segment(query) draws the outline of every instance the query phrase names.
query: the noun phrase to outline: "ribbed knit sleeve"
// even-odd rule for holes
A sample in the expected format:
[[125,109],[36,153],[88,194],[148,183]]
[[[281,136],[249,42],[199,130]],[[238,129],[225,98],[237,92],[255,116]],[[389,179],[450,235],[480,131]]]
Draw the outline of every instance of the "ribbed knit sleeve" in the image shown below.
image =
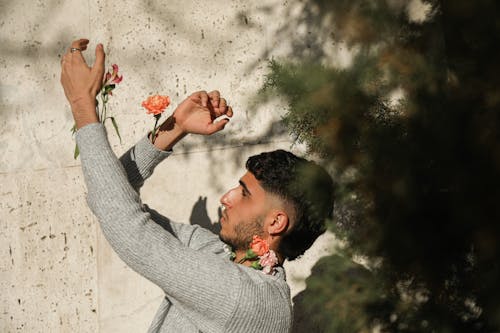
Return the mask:
[[[150,141],[147,135],[145,136],[119,158],[121,162],[130,184],[138,193],[146,180],[152,175],[155,168],[164,160],[171,155],[172,151],[163,151],[154,146]],[[192,248],[198,249],[202,247],[207,248],[213,247],[214,240],[203,236],[207,231],[196,226],[179,223],[174,222],[145,205],[142,210],[149,212],[153,221],[160,225],[166,230],[170,232],[184,244]],[[192,237],[195,233],[196,237]]]
[[128,179],[133,188],[137,191],[141,188],[145,180],[151,176],[155,167],[172,153],[172,151],[162,151],[155,147],[150,141],[146,135],[139,142],[120,157],[120,160],[127,174]]

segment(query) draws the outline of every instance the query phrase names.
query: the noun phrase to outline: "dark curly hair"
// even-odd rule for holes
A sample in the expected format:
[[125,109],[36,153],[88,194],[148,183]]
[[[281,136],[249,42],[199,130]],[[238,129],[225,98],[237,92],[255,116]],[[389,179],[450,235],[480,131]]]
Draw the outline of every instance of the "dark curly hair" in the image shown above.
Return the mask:
[[332,179],[325,169],[315,163],[283,150],[271,151],[252,156],[246,161],[246,169],[254,175],[266,192],[276,195],[286,203],[293,207],[293,211],[289,217],[294,222],[291,230],[285,234],[280,244],[279,252],[288,260],[293,260],[304,253],[322,233],[326,231],[326,219],[332,218],[334,199],[334,187]]

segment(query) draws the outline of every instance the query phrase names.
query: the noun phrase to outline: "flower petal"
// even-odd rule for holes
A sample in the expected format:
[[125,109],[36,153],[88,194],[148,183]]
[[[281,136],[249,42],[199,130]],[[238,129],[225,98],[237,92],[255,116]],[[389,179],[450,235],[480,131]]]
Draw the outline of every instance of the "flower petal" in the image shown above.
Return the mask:
[[142,102],[142,106],[147,109],[147,113],[149,114],[151,113],[157,115],[157,114],[161,114],[170,103],[170,98],[167,96],[155,95],[153,96],[149,96],[146,100]]
[[111,73],[108,71],[105,75],[104,79],[103,80],[103,84],[105,84],[109,81],[111,77]]

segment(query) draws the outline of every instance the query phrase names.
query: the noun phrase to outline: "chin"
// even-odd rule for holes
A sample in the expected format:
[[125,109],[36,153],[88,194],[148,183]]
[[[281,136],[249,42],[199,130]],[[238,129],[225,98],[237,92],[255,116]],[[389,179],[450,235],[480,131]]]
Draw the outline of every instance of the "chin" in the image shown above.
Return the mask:
[[219,235],[219,239],[226,244],[232,247],[233,247],[232,242],[225,237],[222,232],[223,231],[220,231],[218,237]]

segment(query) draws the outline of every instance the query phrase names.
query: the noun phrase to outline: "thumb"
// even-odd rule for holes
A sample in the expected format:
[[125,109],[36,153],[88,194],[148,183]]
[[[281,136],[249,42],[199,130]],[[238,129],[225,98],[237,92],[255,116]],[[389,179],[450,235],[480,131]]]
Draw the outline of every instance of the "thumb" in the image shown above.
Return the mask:
[[228,118],[225,118],[217,122],[210,124],[210,128],[209,129],[211,134],[215,133],[224,129],[229,120]]
[[103,74],[104,76],[104,71],[105,53],[102,44],[98,44],[96,47],[95,54],[95,60],[94,64],[92,68],[92,72],[93,72],[97,75],[98,73],[99,80],[102,80]]

